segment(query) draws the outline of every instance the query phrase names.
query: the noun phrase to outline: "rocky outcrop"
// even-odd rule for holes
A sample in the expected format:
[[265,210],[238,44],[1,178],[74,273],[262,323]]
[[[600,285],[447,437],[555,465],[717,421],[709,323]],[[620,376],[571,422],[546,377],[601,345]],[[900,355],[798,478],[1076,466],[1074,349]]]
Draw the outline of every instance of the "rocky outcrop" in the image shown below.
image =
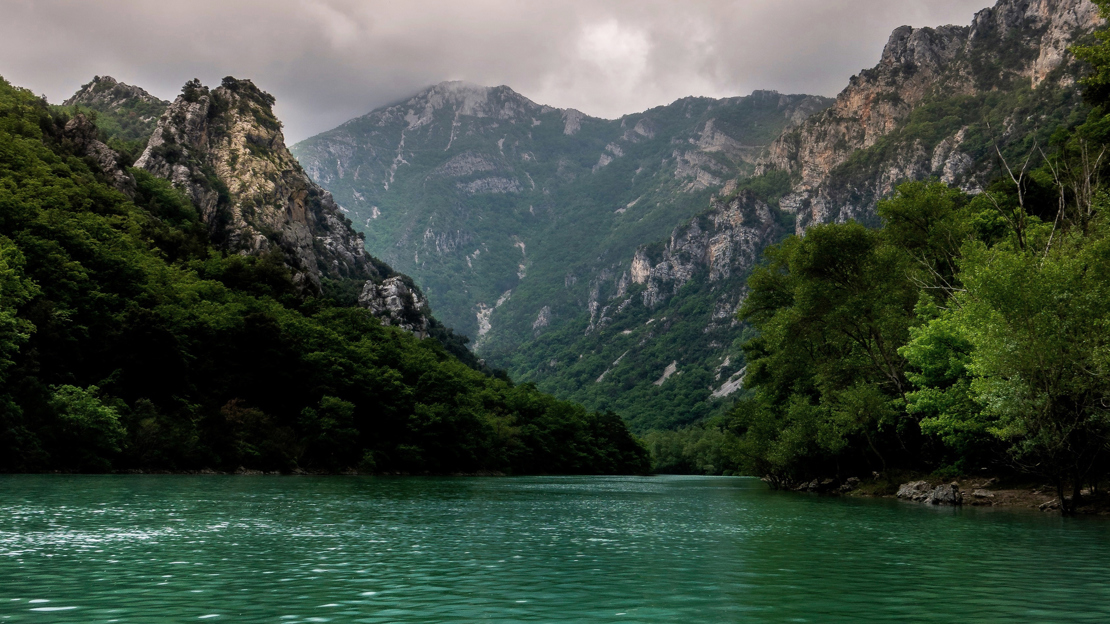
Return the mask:
[[166,108],[170,103],[154,96],[139,87],[122,83],[110,76],[95,76],[92,81],[84,85],[72,96],[63,102],[63,106],[71,106],[78,105],[102,109],[119,110],[137,102],[142,102]]
[[896,496],[897,498],[937,505],[961,505],[963,501],[963,496],[957,483],[941,484],[933,487],[926,481],[916,481],[903,484],[899,487]]
[[170,103],[154,96],[141,88],[123,83],[109,76],[96,76],[93,80],[83,86],[72,96],[63,102],[63,106],[72,107],[79,112],[94,112],[97,116],[97,122],[102,128],[109,127],[115,137],[126,142],[146,142],[159,119]]
[[124,169],[121,155],[98,139],[99,132],[96,126],[83,114],[78,113],[66,123],[63,133],[64,138],[72,143],[76,152],[94,161],[113,186],[130,197],[133,197],[136,189],[136,182],[133,176]]
[[248,80],[225,79],[220,87],[211,90],[194,80],[186,85],[182,93],[163,115],[136,165],[184,189],[197,205],[215,240],[231,251],[258,255],[275,247],[280,249],[299,284],[318,291],[322,277],[340,278],[381,279],[362,246],[362,242],[329,194],[311,181],[285,146],[281,126],[272,113],[273,98]]
[[[780,170],[790,172],[796,180],[792,193],[783,201],[783,207],[798,214],[798,233],[812,223],[843,221],[873,213],[875,202],[904,180],[936,176],[975,192],[984,176],[973,176],[974,159],[960,150],[966,127],[934,146],[911,141],[885,154],[881,163],[873,165],[848,193],[842,186],[846,173],[837,170],[857,151],[871,147],[900,128],[918,106],[939,98],[988,92],[1010,79],[1028,80],[1034,88],[1041,88],[1051,74],[1069,62],[1068,47],[1081,35],[1092,31],[1102,23],[1095,6],[1088,0],[1000,0],[995,7],[978,12],[969,27],[899,28],[892,33],[877,66],[853,76],[832,107],[808,119],[776,140],[759,166],[759,171]],[[1059,75],[1056,87],[1074,84],[1073,74]]]
[[763,249],[777,238],[781,230],[769,206],[755,197],[750,191],[746,191],[727,202],[715,202],[710,211],[693,219],[686,225],[675,229],[670,238],[661,248],[641,247],[632,260],[629,273],[632,283],[646,286],[641,295],[644,306],[654,309],[675,293],[699,272],[707,270],[706,279],[712,283],[746,273],[758,260]]
[[422,337],[426,335],[429,328],[429,311],[426,300],[415,286],[406,282],[404,278],[396,276],[387,279],[378,285],[372,281],[367,281],[358,299],[359,305],[369,310],[385,324],[399,327]]

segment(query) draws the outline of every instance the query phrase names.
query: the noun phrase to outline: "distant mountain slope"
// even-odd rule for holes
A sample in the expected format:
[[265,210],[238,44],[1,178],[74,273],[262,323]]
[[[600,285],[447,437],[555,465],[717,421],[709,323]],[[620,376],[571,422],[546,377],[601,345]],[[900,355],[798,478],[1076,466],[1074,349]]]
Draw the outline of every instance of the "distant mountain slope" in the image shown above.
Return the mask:
[[424,288],[434,309],[446,322],[476,339],[479,354],[492,359],[578,315],[589,303],[593,276],[620,258],[630,258],[639,245],[666,235],[677,224],[693,216],[732,180],[753,171],[760,153],[783,129],[830,104],[825,98],[758,92],[747,97],[723,99],[691,98],[612,121],[536,104],[506,87],[490,88],[455,82],[439,84],[401,103],[379,109],[291,148],[313,179],[330,190],[365,235],[368,249],[415,279]]

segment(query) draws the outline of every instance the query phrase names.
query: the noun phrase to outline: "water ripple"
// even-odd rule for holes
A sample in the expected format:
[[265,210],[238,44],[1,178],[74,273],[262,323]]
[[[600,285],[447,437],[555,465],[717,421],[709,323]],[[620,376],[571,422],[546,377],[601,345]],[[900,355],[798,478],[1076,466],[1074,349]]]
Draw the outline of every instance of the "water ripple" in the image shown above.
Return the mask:
[[149,622],[195,620],[250,622],[467,622],[471,621],[708,622],[915,622],[1110,622],[1110,532],[1104,523],[989,510],[943,510],[888,501],[855,501],[770,493],[756,480],[728,478],[271,478],[50,475],[0,477],[0,622]]

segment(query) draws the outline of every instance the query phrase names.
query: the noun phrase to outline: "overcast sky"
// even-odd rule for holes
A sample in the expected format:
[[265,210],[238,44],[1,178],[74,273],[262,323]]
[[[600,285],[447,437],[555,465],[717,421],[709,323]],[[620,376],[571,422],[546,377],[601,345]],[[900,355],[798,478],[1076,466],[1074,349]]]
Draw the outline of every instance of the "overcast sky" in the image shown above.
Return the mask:
[[489,86],[504,84],[541,104],[576,108],[590,115],[613,118],[694,94],[718,97],[747,94],[756,88],[834,96],[855,72],[875,64],[891,30],[901,25],[969,24],[974,13],[992,0],[190,0],[0,0],[0,76],[60,103],[94,75],[109,75],[171,100],[186,80],[196,77],[213,86],[225,75],[248,78],[275,96],[290,144],[443,80],[464,80]]

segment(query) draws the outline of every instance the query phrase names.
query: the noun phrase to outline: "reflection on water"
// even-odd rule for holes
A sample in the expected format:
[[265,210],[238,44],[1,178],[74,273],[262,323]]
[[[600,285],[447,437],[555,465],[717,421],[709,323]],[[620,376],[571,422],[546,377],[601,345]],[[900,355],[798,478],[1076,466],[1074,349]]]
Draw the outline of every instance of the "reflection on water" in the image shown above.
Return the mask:
[[587,622],[1110,622],[1110,522],[1095,520],[1066,521],[1036,513],[941,509],[889,501],[848,500],[770,493],[757,480],[732,478],[452,478],[97,476],[0,476],[0,622],[468,622],[572,621]]

